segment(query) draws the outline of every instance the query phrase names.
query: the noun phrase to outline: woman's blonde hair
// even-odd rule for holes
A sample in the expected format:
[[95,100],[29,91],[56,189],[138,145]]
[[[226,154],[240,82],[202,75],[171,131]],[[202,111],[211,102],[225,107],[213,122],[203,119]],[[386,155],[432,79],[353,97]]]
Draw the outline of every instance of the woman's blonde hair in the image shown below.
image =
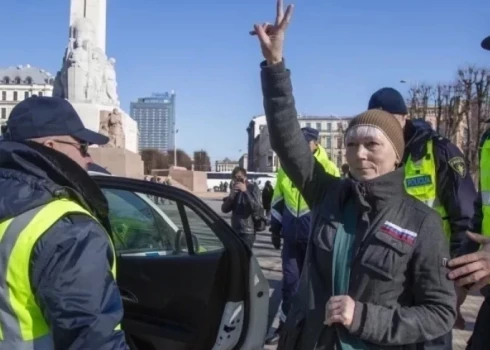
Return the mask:
[[352,127],[347,130],[345,137],[345,145],[347,146],[349,139],[354,138],[379,138],[383,139],[392,146],[394,152],[398,161],[400,161],[400,157],[397,152],[391,140],[387,136],[382,129],[374,125],[364,125],[360,124]]
[[379,128],[375,126],[371,125],[359,125],[348,129],[345,138],[346,143],[350,138],[354,137],[355,138],[368,138],[366,137],[378,138],[385,133]]

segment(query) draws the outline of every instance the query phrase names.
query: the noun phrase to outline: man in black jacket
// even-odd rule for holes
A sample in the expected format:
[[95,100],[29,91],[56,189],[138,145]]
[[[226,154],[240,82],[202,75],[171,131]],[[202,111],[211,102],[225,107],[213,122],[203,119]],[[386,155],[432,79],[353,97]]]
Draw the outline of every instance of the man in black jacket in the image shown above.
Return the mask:
[[262,209],[259,190],[257,184],[248,183],[246,169],[237,166],[232,173],[233,186],[230,190],[230,195],[225,198],[221,208],[223,213],[232,213],[231,220],[231,227],[236,230],[251,249],[252,249],[255,241],[256,231],[255,233],[254,217],[261,214],[260,212]]

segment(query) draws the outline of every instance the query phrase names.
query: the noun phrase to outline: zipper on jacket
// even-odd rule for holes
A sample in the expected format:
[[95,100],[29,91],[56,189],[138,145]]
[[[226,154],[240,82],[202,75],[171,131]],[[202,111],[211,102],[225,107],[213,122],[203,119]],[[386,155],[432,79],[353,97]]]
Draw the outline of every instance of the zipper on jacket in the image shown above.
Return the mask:
[[360,192],[363,197],[366,196],[367,192],[365,186],[366,185],[360,184],[359,183]]

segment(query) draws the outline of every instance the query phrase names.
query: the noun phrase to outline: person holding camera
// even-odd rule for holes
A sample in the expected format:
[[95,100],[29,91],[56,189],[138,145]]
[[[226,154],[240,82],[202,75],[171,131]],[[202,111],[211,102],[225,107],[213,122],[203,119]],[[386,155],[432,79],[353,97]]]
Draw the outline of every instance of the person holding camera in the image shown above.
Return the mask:
[[224,198],[221,209],[223,213],[227,213],[231,212],[231,226],[238,232],[240,236],[252,250],[256,235],[255,222],[256,218],[261,216],[262,207],[260,197],[260,191],[257,185],[247,181],[247,173],[245,169],[241,167],[236,167],[232,173],[232,179],[233,187],[230,188],[230,195]]

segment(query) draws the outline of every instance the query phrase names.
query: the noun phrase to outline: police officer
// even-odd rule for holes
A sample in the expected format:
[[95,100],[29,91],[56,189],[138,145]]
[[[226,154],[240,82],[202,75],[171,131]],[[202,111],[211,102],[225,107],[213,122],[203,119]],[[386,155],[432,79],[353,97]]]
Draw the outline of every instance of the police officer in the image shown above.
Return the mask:
[[102,145],[108,143],[108,138],[85,128],[79,116],[70,103],[62,98],[33,96],[19,103],[11,112],[4,137],[0,144],[0,262],[0,335],[0,350],[29,349],[127,349],[124,334],[120,327],[123,315],[123,304],[115,281],[116,265],[114,248],[109,236],[108,207],[105,197],[86,171],[91,160],[87,147],[92,144]]
[[[403,160],[405,167],[405,187],[407,192],[439,212],[443,221],[445,233],[449,243],[452,258],[458,255],[474,212],[473,204],[476,197],[476,191],[462,152],[448,139],[440,136],[428,123],[421,119],[409,120],[405,102],[401,94],[393,88],[382,88],[373,94],[369,102],[368,109],[381,109],[389,112],[396,117],[404,129],[404,136],[406,145]],[[443,344],[444,349],[452,349],[452,337],[450,333],[432,342],[436,344]],[[457,323],[461,326],[465,323],[459,314]]]
[[[490,236],[490,127],[484,133],[481,138],[479,146],[480,150],[479,155],[479,191],[477,199],[475,203],[475,214],[472,221],[472,226],[471,228],[473,232],[480,233],[487,236]],[[490,37],[488,37],[482,41],[481,46],[486,50],[490,50]],[[477,250],[478,246],[476,245],[472,245],[472,250]],[[486,124],[490,123],[490,120],[486,120]]]
[[[485,131],[480,141],[479,164],[479,191],[475,205],[475,214],[472,221],[471,230],[475,233],[468,233],[469,238],[463,248],[464,255],[449,262],[449,265],[452,270],[449,276],[451,279],[456,280],[456,284],[481,293],[485,297],[478,314],[473,330],[473,332],[468,342],[466,350],[485,350],[489,348],[490,338],[490,287],[488,284],[490,281],[490,128]],[[481,45],[483,49],[490,51],[490,36],[482,41]]]
[[[280,326],[266,341],[267,345],[277,344],[282,325],[285,321],[292,302],[292,297],[297,289],[306,252],[310,223],[309,207],[293,184],[281,168],[278,173],[271,206],[271,237],[274,248],[281,249],[281,235],[284,241],[282,252],[282,267],[283,273],[282,302],[280,312]],[[338,177],[340,176],[339,170],[333,162],[329,159],[325,149],[318,144],[319,131],[310,127],[306,127],[301,129],[306,140],[309,144],[310,148],[316,159],[325,169],[329,173]]]

